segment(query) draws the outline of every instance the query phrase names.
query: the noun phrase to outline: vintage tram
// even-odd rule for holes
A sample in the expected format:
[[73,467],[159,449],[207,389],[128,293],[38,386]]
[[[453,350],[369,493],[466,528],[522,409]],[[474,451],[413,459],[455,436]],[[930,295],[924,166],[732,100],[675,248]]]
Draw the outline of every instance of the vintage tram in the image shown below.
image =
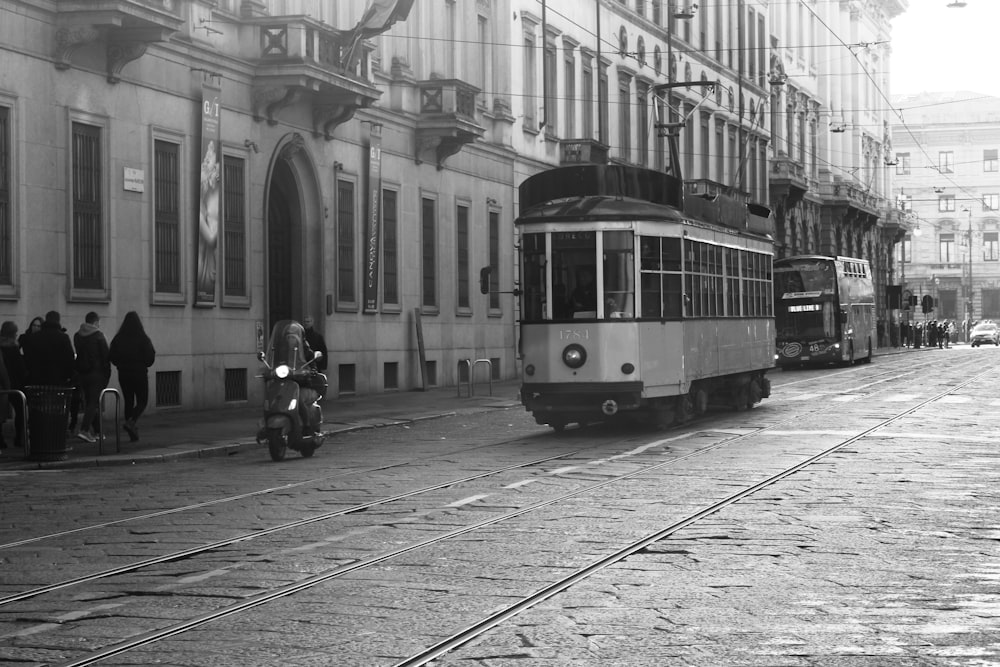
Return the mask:
[[519,346],[522,363],[521,402],[538,422],[560,430],[570,423],[584,424],[629,416],[663,426],[688,420],[716,404],[740,410],[752,407],[771,392],[766,372],[775,365],[772,272],[773,244],[769,209],[727,195],[686,192],[685,188],[705,190],[705,182],[687,183],[667,173],[632,166],[589,164],[550,169],[527,178],[519,188],[520,331]]

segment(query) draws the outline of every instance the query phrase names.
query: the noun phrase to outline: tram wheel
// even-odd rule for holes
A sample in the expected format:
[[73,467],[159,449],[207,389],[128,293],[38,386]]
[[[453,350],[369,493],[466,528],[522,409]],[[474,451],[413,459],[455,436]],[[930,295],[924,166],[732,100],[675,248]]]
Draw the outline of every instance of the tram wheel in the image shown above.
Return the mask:
[[685,423],[691,421],[695,415],[695,407],[690,395],[679,396],[676,400],[675,412],[676,418],[679,423]]
[[564,431],[568,423],[567,421],[559,419],[554,420],[549,420],[548,424],[555,432],[560,433]]
[[750,397],[749,384],[741,384],[733,390],[733,404],[736,411],[743,411],[748,409]]
[[748,408],[752,408],[753,405],[761,401],[763,397],[763,392],[760,384],[756,378],[755,378],[750,381],[749,388],[749,393]]

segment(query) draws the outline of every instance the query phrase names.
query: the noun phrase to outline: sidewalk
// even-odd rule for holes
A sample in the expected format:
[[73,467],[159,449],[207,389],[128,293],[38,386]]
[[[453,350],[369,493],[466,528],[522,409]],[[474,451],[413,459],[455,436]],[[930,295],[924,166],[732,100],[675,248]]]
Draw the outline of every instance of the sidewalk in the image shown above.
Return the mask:
[[[144,415],[140,422],[140,441],[132,443],[119,425],[120,442],[116,444],[113,420],[106,419],[104,427],[109,435],[102,445],[67,436],[66,460],[57,461],[28,461],[23,450],[13,447],[13,438],[8,435],[8,448],[0,451],[0,471],[123,465],[161,462],[179,459],[227,455],[244,447],[258,447],[265,456],[267,448],[255,442],[262,407],[255,404],[243,407],[201,411],[176,411]],[[455,386],[328,399],[323,402],[324,423],[323,430],[328,439],[339,433],[395,425],[471,412],[519,406],[519,379],[493,383],[491,396],[489,383],[478,381],[470,398],[468,385],[462,385],[461,392]]]

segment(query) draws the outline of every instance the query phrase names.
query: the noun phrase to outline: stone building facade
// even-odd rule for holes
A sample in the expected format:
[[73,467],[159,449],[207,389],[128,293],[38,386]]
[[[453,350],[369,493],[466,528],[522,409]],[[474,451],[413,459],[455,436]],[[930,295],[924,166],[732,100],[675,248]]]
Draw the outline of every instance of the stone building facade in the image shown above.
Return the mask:
[[896,281],[905,297],[915,296],[919,302],[930,295],[934,308],[925,314],[921,305],[901,312],[901,318],[910,320],[945,319],[957,321],[1000,320],[1000,144],[1000,98],[967,92],[926,93],[894,99],[897,108],[905,108],[905,123],[894,126],[895,178],[897,204],[904,213],[906,232],[896,251]]
[[[151,409],[216,408],[260,400],[255,353],[276,320],[313,315],[330,348],[330,396],[416,389],[466,380],[471,361],[488,359],[494,379],[517,377],[517,185],[539,169],[585,161],[610,161],[667,169],[667,134],[676,133],[689,193],[724,192],[772,206],[778,255],[816,253],[860,255],[871,260],[881,286],[887,284],[892,242],[899,233],[886,172],[889,130],[878,98],[886,83],[889,19],[906,8],[902,0],[826,3],[770,3],[759,0],[689,3],[678,0],[372,0],[349,2],[313,0],[9,0],[0,6],[0,317],[25,326],[32,317],[55,308],[72,331],[91,309],[100,313],[109,338],[127,311],[138,311],[158,348]],[[826,30],[856,41],[839,46]]]

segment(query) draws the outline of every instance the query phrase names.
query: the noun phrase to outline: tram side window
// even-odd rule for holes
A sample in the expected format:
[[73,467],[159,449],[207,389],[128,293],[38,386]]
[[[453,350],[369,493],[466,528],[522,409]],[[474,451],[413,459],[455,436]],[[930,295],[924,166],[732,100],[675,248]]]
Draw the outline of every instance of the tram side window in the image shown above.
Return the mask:
[[724,274],[725,278],[725,302],[727,316],[737,317],[741,315],[740,288],[740,251],[735,248],[724,248],[725,260]]
[[742,262],[743,268],[742,277],[744,315],[752,317],[771,316],[773,312],[773,291],[770,286],[772,275],[770,256],[754,252],[743,252]]
[[546,299],[545,261],[546,239],[544,234],[525,234],[522,239],[523,256],[522,301],[522,318],[527,321],[538,321],[546,318]]
[[604,234],[604,316],[612,319],[631,318],[635,317],[635,303],[634,266],[635,256],[633,235],[631,231],[609,231]]
[[641,236],[640,243],[641,316],[645,318],[666,319],[677,319],[682,316],[681,253],[681,243],[679,238],[664,238],[649,236]]
[[694,241],[685,241],[685,299],[686,315],[692,317],[719,317],[725,314],[724,308],[725,304],[723,266],[723,248],[709,243]]

